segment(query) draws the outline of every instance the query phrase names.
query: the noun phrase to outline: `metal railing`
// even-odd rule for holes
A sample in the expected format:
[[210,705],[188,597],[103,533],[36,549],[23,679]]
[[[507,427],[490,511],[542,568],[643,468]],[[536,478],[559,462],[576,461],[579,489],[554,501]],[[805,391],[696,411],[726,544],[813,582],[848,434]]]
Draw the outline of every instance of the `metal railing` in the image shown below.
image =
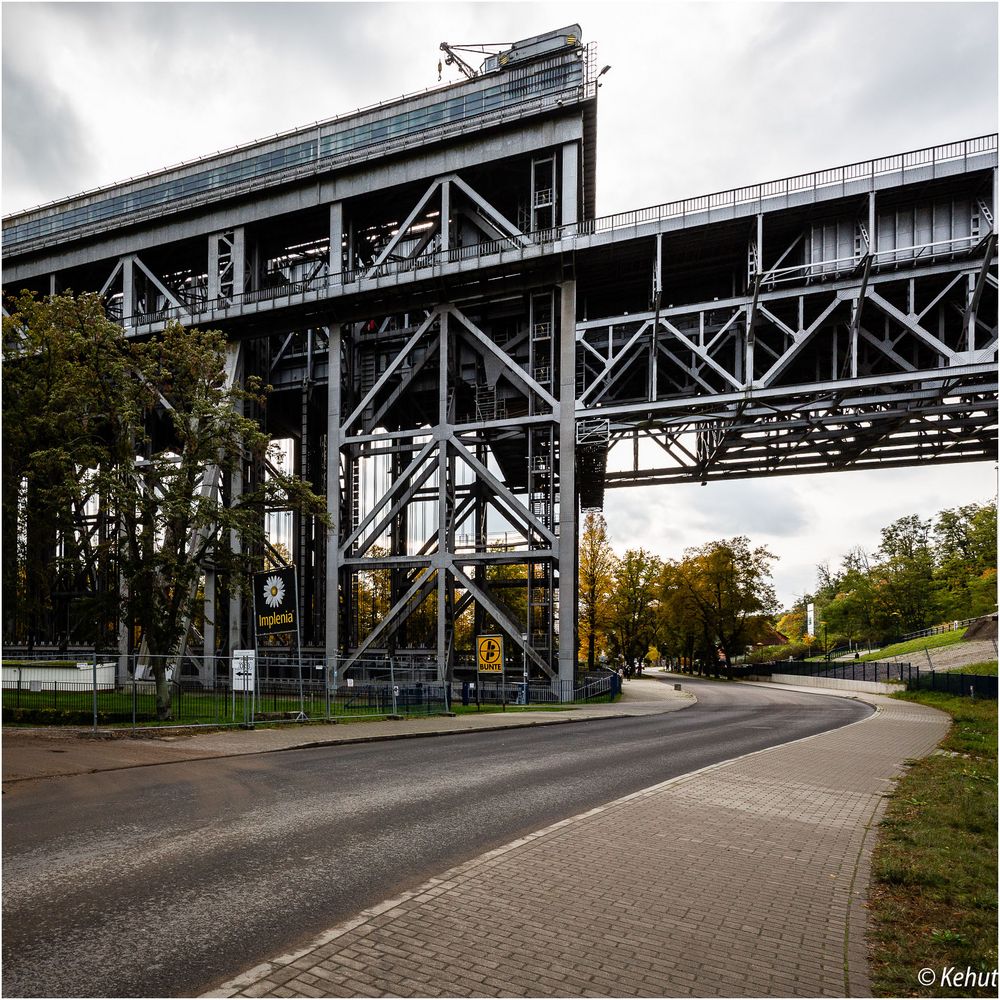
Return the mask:
[[955,621],[926,629],[902,635],[899,640],[901,642],[934,635],[947,633],[953,631],[966,628],[974,622],[978,620],[978,617]]
[[456,683],[452,686],[453,703],[465,706],[476,704],[517,706],[568,703],[603,703],[613,701],[621,690],[621,682],[617,674],[610,673],[605,676],[580,683],[573,681],[533,681],[525,685],[523,681],[487,681]]
[[[416,257],[394,260],[254,290],[230,296],[128,317],[136,327],[151,326],[173,319],[197,318],[201,314],[237,311],[248,305],[332,292],[337,288],[344,292],[361,283],[474,260],[481,266],[488,258],[520,260],[543,253],[547,244],[623,230],[647,224],[783,197],[805,190],[819,190],[866,178],[874,185],[874,178],[932,164],[966,160],[971,156],[997,151],[998,135],[993,134],[754,185],[603,216],[591,220],[525,232],[526,242],[510,237],[442,250],[433,250]],[[925,244],[880,250],[873,255],[875,267],[966,249],[977,242],[971,236]],[[831,265],[857,266],[855,257],[831,261],[818,261],[770,271],[767,280],[773,282],[824,275]]]
[[770,663],[752,664],[734,668],[734,677],[739,671],[739,676],[771,676],[776,674],[884,683],[906,683],[920,672],[919,668],[909,663],[898,663],[890,661],[858,661],[839,664],[825,663],[805,663],[797,661],[774,661]]
[[979,698],[994,700],[998,699],[998,676],[973,675],[954,672],[932,671],[921,671],[907,681],[907,690],[924,690],[937,691],[962,697]]
[[782,197],[803,191],[822,189],[867,179],[873,183],[876,177],[924,166],[966,159],[970,156],[997,151],[998,135],[994,133],[961,141],[928,147],[893,155],[732,189],[647,207],[594,220],[595,231],[599,232],[694,214]]

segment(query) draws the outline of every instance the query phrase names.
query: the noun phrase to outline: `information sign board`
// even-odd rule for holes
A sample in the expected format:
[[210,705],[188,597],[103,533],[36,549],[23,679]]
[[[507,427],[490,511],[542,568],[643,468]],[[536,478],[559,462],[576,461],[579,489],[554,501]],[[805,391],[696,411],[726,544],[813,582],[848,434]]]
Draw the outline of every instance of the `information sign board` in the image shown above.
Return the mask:
[[253,583],[255,632],[258,637],[279,634],[297,633],[298,610],[295,567],[278,570],[272,570],[254,574]]
[[255,688],[255,677],[256,671],[254,650],[234,650],[231,667],[232,672],[231,689],[235,692],[253,692]]
[[477,636],[477,664],[478,672],[484,674],[504,674],[503,636]]

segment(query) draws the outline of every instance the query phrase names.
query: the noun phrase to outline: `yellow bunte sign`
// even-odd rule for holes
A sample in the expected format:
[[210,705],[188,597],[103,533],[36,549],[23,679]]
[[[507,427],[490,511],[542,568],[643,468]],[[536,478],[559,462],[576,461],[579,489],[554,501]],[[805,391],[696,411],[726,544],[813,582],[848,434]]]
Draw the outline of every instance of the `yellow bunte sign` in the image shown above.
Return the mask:
[[479,673],[493,673],[502,674],[504,669],[503,644],[503,636],[478,636],[477,641],[477,664]]

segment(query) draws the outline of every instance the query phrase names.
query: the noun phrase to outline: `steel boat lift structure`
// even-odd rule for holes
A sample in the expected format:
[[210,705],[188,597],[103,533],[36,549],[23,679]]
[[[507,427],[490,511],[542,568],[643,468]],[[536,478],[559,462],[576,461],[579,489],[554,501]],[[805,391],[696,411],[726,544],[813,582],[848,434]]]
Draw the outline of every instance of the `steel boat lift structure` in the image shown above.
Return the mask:
[[[575,25],[503,47],[463,80],[4,218],[4,291],[98,290],[131,337],[153,335],[170,320],[222,329],[230,339],[234,378],[256,371],[275,388],[261,421],[274,438],[290,438],[295,471],[325,493],[335,527],[328,534],[310,517],[295,517],[291,555],[299,570],[303,640],[343,677],[384,656],[430,662],[443,680],[472,664],[471,635],[497,630],[534,677],[571,683],[576,666],[577,538],[580,509],[600,507],[608,487],[993,459],[997,448],[997,136],[991,135],[610,216],[597,216],[595,200],[598,77],[594,50]],[[247,613],[237,591],[208,569],[203,650],[224,655],[248,639]],[[265,469],[249,467],[219,486],[228,498]]]

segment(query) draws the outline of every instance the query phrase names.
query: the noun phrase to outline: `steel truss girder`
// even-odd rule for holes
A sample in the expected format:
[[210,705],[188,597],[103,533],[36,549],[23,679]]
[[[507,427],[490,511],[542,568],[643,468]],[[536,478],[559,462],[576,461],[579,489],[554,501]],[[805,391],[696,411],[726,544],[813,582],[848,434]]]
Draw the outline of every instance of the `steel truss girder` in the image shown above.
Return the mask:
[[[558,435],[561,402],[510,354],[517,336],[499,348],[490,334],[465,311],[448,302],[430,309],[416,330],[398,339],[387,355],[388,341],[381,337],[378,370],[367,375],[369,388],[353,389],[351,380],[341,381],[328,421],[338,472],[336,494],[341,498],[336,543],[327,549],[334,562],[333,573],[348,604],[333,655],[340,674],[360,668],[366,658],[393,650],[407,622],[437,594],[438,660],[441,679],[449,676],[454,657],[454,623],[471,608],[495,623],[537,673],[553,679],[560,675],[555,665],[534,647],[531,619],[521,623],[491,591],[490,570],[520,565],[550,567],[541,577],[530,572],[517,587],[538,588],[558,574],[561,561],[558,502],[539,512],[502,478],[487,456],[504,439],[523,440],[525,434],[539,433],[554,441]],[[471,357],[488,362],[522,398],[531,415],[456,423],[452,396],[462,377],[455,366]],[[350,606],[357,584],[373,574],[389,574],[394,598],[375,624],[362,635]],[[395,462],[392,482],[369,501],[359,498],[357,483],[366,479],[365,462]],[[414,423],[414,414],[393,405],[415,381],[418,370],[423,396],[437,396],[436,413]],[[495,511],[514,534],[513,547],[494,549],[481,530],[487,510]],[[342,343],[348,373],[367,343],[348,325],[330,343]],[[431,525],[414,535],[422,506],[432,505]],[[471,551],[461,526],[476,517],[475,543]],[[545,604],[556,605],[551,590]]]
[[[620,441],[636,436],[655,441],[673,462],[669,467],[657,467],[648,462],[607,474],[607,486],[644,485],[660,483],[837,470],[868,465],[904,465],[931,458],[940,462],[986,460],[995,455],[997,440],[997,382],[995,370],[982,366],[956,373],[925,372],[885,386],[874,379],[848,393],[843,386],[828,386],[811,393],[773,393],[762,399],[732,396],[726,401],[680,403],[639,420],[620,419],[612,423],[612,439]],[[711,452],[704,447],[711,440]]]
[[[749,298],[698,304],[646,314],[617,317],[577,324],[578,361],[584,385],[578,391],[577,411],[608,400],[613,404],[628,397],[629,389],[615,392],[615,385],[629,365],[644,364],[651,339],[673,367],[659,365],[657,386],[650,383],[654,369],[647,367],[645,384],[632,386],[632,398],[662,399],[672,379],[678,395],[692,395],[694,386],[710,392],[757,389],[776,385],[792,363],[803,356],[817,334],[841,328],[845,347],[850,347],[850,374],[856,374],[858,337],[906,371],[928,366],[907,361],[885,335],[880,339],[860,321],[861,296],[933,356],[936,365],[946,368],[970,360],[968,354],[922,325],[915,311],[904,311],[887,299],[880,289],[933,279],[942,272],[933,269],[873,276],[865,270],[855,282],[773,291],[761,297],[752,334],[747,319],[752,304]],[[752,338],[759,351],[771,353],[773,360],[768,367],[748,370],[744,364]],[[795,328],[776,315],[778,306],[797,305],[799,321]],[[984,264],[968,260],[954,268],[952,274],[980,276]],[[939,310],[946,310],[948,293],[961,284],[954,277],[930,305]],[[978,350],[995,354],[995,327],[987,327],[991,339]],[[803,319],[807,302],[813,310],[820,301],[823,308],[807,322]],[[839,309],[853,303],[853,316],[836,317]],[[604,362],[599,371],[594,372],[594,358]],[[975,287],[981,296],[985,281],[978,280]],[[909,349],[917,357],[916,346]],[[987,360],[987,354],[974,360]]]

